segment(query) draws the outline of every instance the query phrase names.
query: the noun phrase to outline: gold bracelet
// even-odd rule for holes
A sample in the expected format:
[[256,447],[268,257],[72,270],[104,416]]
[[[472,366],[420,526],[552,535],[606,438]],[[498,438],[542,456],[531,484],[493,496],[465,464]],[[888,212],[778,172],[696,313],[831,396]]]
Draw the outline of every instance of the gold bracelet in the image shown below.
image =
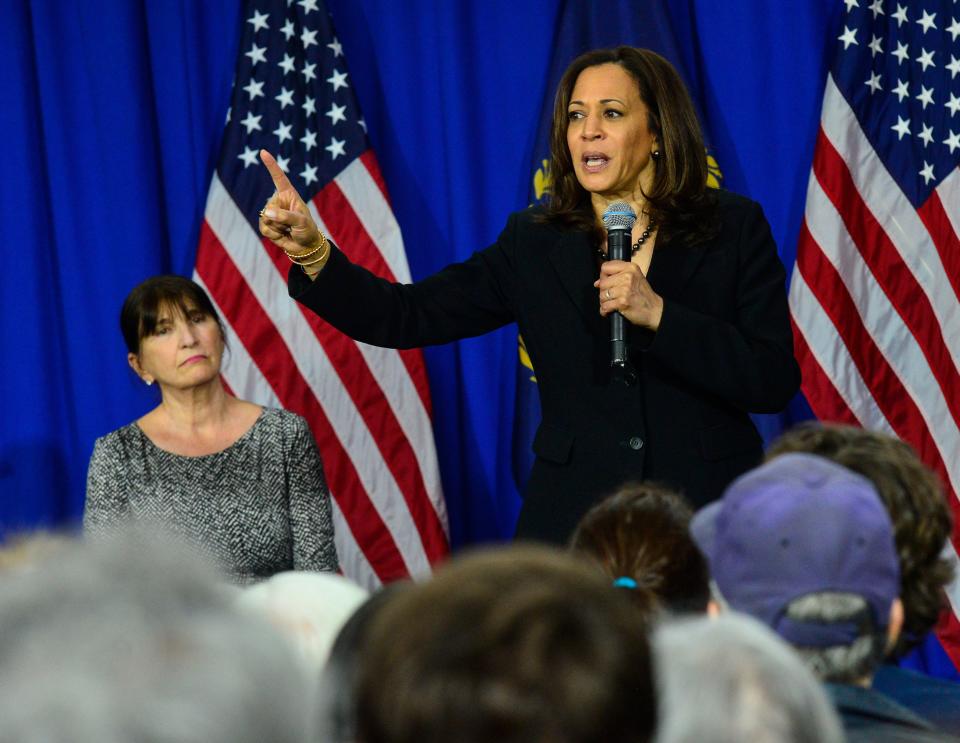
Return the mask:
[[316,247],[309,250],[307,252],[294,254],[286,253],[287,256],[291,262],[298,263],[301,259],[310,257],[310,256],[314,255],[322,250],[323,244],[321,243]]
[[329,248],[329,244],[326,236],[320,233],[320,239],[316,246],[303,253],[299,253],[293,254],[288,251],[285,252],[289,260],[294,263],[302,265],[302,259],[310,257],[317,253]]
[[[331,254],[330,244],[328,241],[324,244],[326,248],[320,256],[312,261],[298,263],[305,274],[312,279],[314,277],[323,269]],[[317,271],[311,272],[307,270],[307,266],[313,266],[319,264]]]
[[329,256],[330,251],[329,247],[329,243],[326,243],[326,248],[320,256],[315,259],[311,261],[296,261],[294,262],[303,267],[304,266],[311,266],[316,264],[322,262],[326,261]]

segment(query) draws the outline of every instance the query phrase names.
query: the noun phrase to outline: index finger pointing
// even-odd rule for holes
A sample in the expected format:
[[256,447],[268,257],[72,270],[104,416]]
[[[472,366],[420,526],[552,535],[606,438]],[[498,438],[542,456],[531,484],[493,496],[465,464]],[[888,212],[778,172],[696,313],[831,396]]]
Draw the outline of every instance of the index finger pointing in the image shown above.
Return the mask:
[[273,156],[266,149],[261,149],[259,153],[261,160],[267,169],[278,191],[289,190],[295,190],[293,186]]

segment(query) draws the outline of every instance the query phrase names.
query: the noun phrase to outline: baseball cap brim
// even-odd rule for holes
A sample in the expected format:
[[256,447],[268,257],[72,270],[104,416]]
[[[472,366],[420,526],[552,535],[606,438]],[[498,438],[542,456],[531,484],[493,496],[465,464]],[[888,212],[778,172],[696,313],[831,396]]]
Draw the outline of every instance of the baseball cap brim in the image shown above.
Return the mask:
[[715,501],[699,510],[692,519],[689,527],[691,536],[704,556],[709,560],[712,555],[716,537],[717,527],[717,522],[723,503],[722,501]]

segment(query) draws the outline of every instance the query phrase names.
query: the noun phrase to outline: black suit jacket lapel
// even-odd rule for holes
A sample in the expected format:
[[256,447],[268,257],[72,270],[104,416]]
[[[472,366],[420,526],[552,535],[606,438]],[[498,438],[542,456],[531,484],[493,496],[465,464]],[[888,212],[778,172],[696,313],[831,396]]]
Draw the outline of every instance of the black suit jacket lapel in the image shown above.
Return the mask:
[[[588,323],[600,322],[597,291],[591,284],[598,274],[592,233],[578,232],[565,232],[556,238],[547,250],[548,260],[556,273],[565,292]],[[686,284],[696,272],[707,251],[707,243],[691,247],[665,244],[657,246],[648,275],[648,280],[655,291],[662,296],[672,298],[680,296]]]
[[702,261],[706,252],[706,243],[691,247],[672,245],[668,243],[656,248],[647,277],[654,291],[664,297],[675,298],[681,295],[683,288],[694,274]]
[[549,260],[558,277],[565,292],[588,321],[598,314],[596,289],[591,285],[597,274],[591,233],[583,232],[568,232],[556,240],[547,251]]

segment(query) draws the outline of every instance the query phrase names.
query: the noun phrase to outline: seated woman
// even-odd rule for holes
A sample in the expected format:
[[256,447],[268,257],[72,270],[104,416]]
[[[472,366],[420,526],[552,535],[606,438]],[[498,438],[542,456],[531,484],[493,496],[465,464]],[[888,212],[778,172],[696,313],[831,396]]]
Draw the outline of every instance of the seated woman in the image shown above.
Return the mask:
[[316,445],[304,418],[287,411],[265,408],[228,395],[219,375],[225,344],[223,326],[208,296],[198,284],[178,276],[154,276],[134,288],[123,304],[120,321],[131,368],[148,385],[159,384],[161,403],[143,417],[97,440],[88,470],[84,531],[101,534],[131,519],[153,521],[197,544],[215,558],[237,583],[249,583],[286,570],[336,571],[338,567],[328,490]]

